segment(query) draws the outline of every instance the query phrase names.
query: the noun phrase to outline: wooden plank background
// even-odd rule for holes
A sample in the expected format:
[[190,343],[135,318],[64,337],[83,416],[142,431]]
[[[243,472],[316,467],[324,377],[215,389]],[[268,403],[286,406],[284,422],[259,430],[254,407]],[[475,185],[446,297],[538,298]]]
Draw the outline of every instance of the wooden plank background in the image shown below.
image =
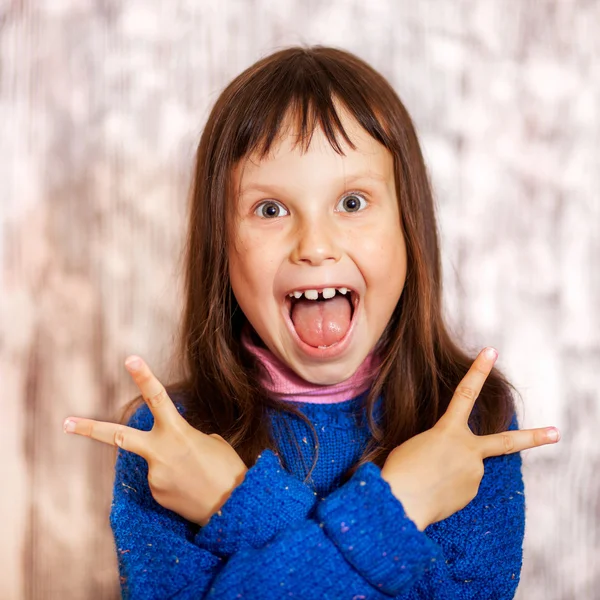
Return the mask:
[[563,431],[561,444],[524,454],[528,514],[524,565],[518,598],[528,600],[597,599],[600,588],[600,448],[598,444],[600,369],[600,35],[600,3],[596,0],[522,2],[458,0],[443,2],[256,0],[252,2],[29,0],[0,2],[0,366],[1,388],[0,597],[4,599],[105,599],[118,597],[116,563],[108,521],[112,478],[112,450],[62,434],[61,423],[68,414],[114,419],[120,406],[137,393],[122,364],[127,354],[141,353],[165,382],[177,366],[168,363],[180,305],[178,262],[193,153],[208,110],[225,84],[245,67],[272,50],[298,42],[338,45],[358,53],[390,79],[416,121],[436,191],[443,245],[447,315],[457,334],[474,352],[488,343],[500,349],[499,365],[523,394],[522,426],[556,425]]

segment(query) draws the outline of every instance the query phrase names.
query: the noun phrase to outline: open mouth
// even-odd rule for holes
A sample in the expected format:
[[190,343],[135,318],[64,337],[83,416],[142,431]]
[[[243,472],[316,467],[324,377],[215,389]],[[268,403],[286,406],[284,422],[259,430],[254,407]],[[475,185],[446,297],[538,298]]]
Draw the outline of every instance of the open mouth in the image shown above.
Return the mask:
[[356,292],[346,287],[326,287],[318,289],[294,290],[286,295],[286,303],[291,323],[300,340],[309,346],[320,349],[326,349],[336,345],[346,338],[351,326],[359,298]]

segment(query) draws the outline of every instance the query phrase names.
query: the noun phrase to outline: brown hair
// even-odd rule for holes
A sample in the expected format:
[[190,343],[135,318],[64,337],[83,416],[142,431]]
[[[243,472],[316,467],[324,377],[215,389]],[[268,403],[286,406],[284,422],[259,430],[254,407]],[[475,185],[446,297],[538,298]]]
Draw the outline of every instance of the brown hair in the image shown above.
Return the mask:
[[[267,408],[290,412],[303,419],[316,435],[311,423],[296,409],[280,403],[262,390],[256,375],[257,366],[240,345],[240,334],[246,320],[234,297],[229,280],[226,242],[229,236],[228,217],[233,211],[232,171],[238,162],[253,153],[265,157],[289,113],[297,118],[299,141],[307,149],[314,129],[319,124],[334,149],[341,153],[336,133],[354,147],[342,126],[333,104],[338,99],[372,137],[385,146],[393,155],[397,193],[407,250],[407,275],[402,295],[378,346],[384,361],[365,403],[373,436],[359,462],[345,476],[349,476],[362,462],[372,461],[381,467],[392,448],[434,425],[444,412],[455,389],[474,361],[452,341],[443,319],[441,263],[434,203],[422,154],[411,118],[389,83],[369,65],[349,52],[322,46],[286,48],[262,59],[235,78],[223,91],[212,109],[199,143],[189,210],[189,227],[185,249],[184,307],[178,352],[184,371],[183,380],[166,388],[170,394],[181,391],[187,420],[204,432],[222,434],[250,467],[264,448],[278,449],[269,433]],[[510,385],[495,367],[487,378],[472,415],[470,426],[478,435],[506,431],[515,409]],[[384,412],[381,429],[376,426],[371,410],[378,395],[384,396]]]

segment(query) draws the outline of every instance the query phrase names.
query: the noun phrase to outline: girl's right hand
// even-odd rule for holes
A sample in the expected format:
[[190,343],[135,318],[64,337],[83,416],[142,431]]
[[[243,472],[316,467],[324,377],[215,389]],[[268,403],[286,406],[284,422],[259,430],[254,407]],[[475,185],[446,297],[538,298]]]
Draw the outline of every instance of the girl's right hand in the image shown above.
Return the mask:
[[154,417],[154,424],[151,431],[143,431],[124,425],[75,417],[69,417],[65,422],[65,432],[79,434],[107,444],[114,445],[143,457],[148,462],[148,484],[153,497],[162,506],[203,527],[226,501],[232,492],[243,480],[248,469],[240,457],[227,441],[217,434],[206,434],[192,427],[179,412],[163,386],[143,360],[127,360],[126,365]]
[[406,513],[422,531],[430,524],[445,519],[464,507],[476,496],[484,471],[483,458],[517,452],[530,448],[556,442],[561,438],[558,430],[554,427],[525,430],[513,430],[481,437],[472,433],[468,425],[468,419],[479,393],[497,358],[497,352],[492,348],[487,348],[478,355],[473,364],[457,388],[446,411],[433,428],[411,438],[393,450],[389,455],[381,471],[381,475],[390,485],[393,494],[401,501]]

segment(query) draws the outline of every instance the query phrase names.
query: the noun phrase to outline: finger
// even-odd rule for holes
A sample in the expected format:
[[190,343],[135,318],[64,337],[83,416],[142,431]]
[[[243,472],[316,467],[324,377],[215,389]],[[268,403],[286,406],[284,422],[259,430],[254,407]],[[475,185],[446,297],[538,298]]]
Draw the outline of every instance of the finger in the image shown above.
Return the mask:
[[160,425],[175,424],[177,420],[182,418],[171,399],[168,395],[164,387],[151,371],[147,364],[140,358],[136,356],[129,356],[125,363],[126,367],[132,376],[141,392],[153,415],[156,424]]
[[492,456],[498,456],[517,452],[531,448],[558,442],[560,438],[560,433],[557,428],[552,427],[523,430],[513,430],[500,433],[483,436],[479,436],[479,442],[482,453],[482,458],[486,458]]
[[73,433],[90,438],[110,445],[117,446],[146,458],[148,457],[148,433],[123,425],[75,417],[68,417],[64,423],[64,429],[65,433]]
[[442,418],[445,421],[463,425],[467,423],[476,400],[484,384],[487,377],[491,371],[498,355],[494,348],[488,347],[481,351],[466,374],[458,385],[446,411]]

